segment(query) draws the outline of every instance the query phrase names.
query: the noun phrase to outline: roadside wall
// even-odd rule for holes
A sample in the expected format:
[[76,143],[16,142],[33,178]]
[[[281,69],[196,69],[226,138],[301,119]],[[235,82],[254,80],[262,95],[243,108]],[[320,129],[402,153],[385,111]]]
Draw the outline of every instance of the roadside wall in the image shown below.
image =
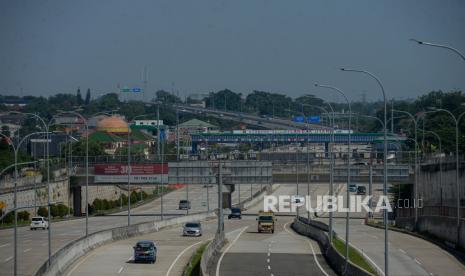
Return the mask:
[[360,267],[350,262],[349,261],[348,269],[344,275],[345,258],[332,246],[330,244],[328,236],[323,230],[320,229],[321,225],[318,227],[312,224],[307,224],[303,222],[298,219],[295,219],[292,225],[292,227],[296,232],[300,234],[308,237],[317,241],[323,254],[324,254],[325,258],[328,263],[338,275],[365,276],[372,275]]

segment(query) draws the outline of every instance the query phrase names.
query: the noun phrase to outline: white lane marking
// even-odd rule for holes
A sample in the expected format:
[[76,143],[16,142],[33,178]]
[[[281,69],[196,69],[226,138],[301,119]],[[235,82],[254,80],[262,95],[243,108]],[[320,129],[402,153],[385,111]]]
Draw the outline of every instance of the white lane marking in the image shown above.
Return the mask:
[[270,259],[268,257],[267,259],[267,263],[270,263]]
[[236,237],[228,246],[222,253],[217,263],[216,272],[215,276],[219,276],[219,273],[221,262],[224,256],[228,250],[232,247],[242,234],[248,227],[247,225],[246,227],[244,227]]
[[29,249],[25,249],[23,252],[25,253],[33,249],[31,248],[27,248]]
[[269,252],[268,252],[267,255],[269,258],[271,253]]
[[422,264],[418,259],[414,258],[414,260],[417,264],[422,265]]
[[12,258],[13,260],[13,256],[11,256],[4,260],[5,263],[11,260]]
[[133,258],[132,254],[128,259],[128,261],[131,261]]
[[268,270],[271,270],[271,268],[268,264]]
[[28,239],[23,241],[26,243],[27,242],[32,242],[30,241],[32,240]]
[[71,275],[76,269],[90,257],[94,255],[97,251],[93,250],[94,251],[90,251],[92,252],[86,256],[74,266],[72,268],[66,275],[67,276]]
[[166,276],[169,276],[170,273],[176,263],[183,254],[191,248],[203,242],[205,242],[205,240],[201,240],[201,241],[195,243],[187,247],[183,250],[182,250],[171,264],[166,274]]
[[0,248],[5,247],[9,245],[9,243],[5,243],[7,244],[0,245]]
[[122,271],[124,267],[123,265],[122,268],[121,266],[117,273],[120,274]]
[[[306,240],[307,242],[310,247],[315,261],[318,267],[323,273],[324,275],[329,276],[323,268],[319,262],[316,256],[315,250],[314,249],[311,243],[307,238]],[[296,235],[298,234],[291,232],[286,226],[291,222],[289,222],[284,225],[284,229],[292,236],[296,236],[300,238],[302,236]]]
[[406,250],[405,252],[404,250],[400,248],[398,249],[401,253],[406,254]]

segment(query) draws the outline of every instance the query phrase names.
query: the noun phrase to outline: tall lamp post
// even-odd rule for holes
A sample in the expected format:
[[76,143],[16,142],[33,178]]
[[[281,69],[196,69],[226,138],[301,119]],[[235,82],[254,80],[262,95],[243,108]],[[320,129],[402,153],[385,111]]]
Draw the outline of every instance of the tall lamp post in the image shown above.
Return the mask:
[[350,189],[351,171],[350,167],[351,157],[351,121],[352,113],[351,106],[350,102],[344,92],[338,88],[328,85],[324,85],[316,83],[315,86],[318,87],[329,89],[338,93],[343,96],[348,105],[349,110],[348,137],[348,147],[347,151],[348,155],[347,164],[347,188],[346,186],[347,191],[346,198],[347,196],[346,203],[347,207],[346,220],[346,231],[345,236],[346,242],[345,267],[344,269],[347,273],[349,258],[349,230],[350,208]]
[[[387,151],[388,147],[387,134],[387,125],[386,127],[387,119],[387,102],[386,95],[383,84],[378,77],[371,73],[367,71],[363,70],[349,69],[345,68],[341,68],[341,71],[350,72],[362,73],[368,75],[376,81],[380,87],[383,95],[384,105],[384,158],[383,162],[384,168],[384,176],[383,195],[386,200],[387,198]],[[385,276],[389,276],[389,263],[388,232],[388,214],[387,209],[384,209],[384,218],[385,244]]]
[[[414,155],[415,161],[415,171],[414,192],[414,229],[418,228],[417,227],[418,221],[418,205],[417,207],[418,201],[418,178],[419,173],[418,160],[418,142],[417,144],[418,139],[417,132],[418,128],[417,121],[414,116],[410,112],[399,110],[392,109],[392,112],[400,113],[409,116],[409,118],[413,121],[414,125],[414,131],[415,149]],[[395,122],[394,121],[393,119],[391,123]]]
[[457,197],[456,200],[457,208],[456,212],[457,212],[456,216],[457,216],[456,220],[457,236],[457,247],[460,242],[460,195],[459,174],[459,123],[461,119],[465,114],[465,112],[462,113],[457,117],[451,112],[445,109],[436,108],[432,107],[431,110],[437,112],[445,112],[451,116],[454,121],[455,125],[456,139],[456,193]]
[[[44,133],[46,133],[46,139],[47,143],[46,149],[47,159],[46,157],[47,163],[47,196],[48,206],[50,206],[50,167],[49,144],[49,129],[43,118],[36,114],[32,113],[24,113],[15,111],[11,111],[10,114],[22,114],[33,117],[39,120],[42,124],[44,128]],[[49,223],[48,232],[48,245],[49,243],[48,252],[48,263],[50,266],[51,250],[51,219],[50,208],[48,208],[49,212],[48,213],[48,219]],[[17,274],[17,253],[15,247],[15,251],[14,274],[16,276]],[[15,226],[14,235],[16,241],[17,235],[17,215],[15,215]],[[15,195],[15,205],[16,203],[16,193]],[[17,169],[15,166],[15,171]]]
[[449,50],[457,54],[458,55],[465,61],[465,55],[458,50],[452,47],[446,45],[429,42],[426,42],[415,39],[409,39],[414,42],[415,42],[420,45],[424,45],[429,46],[441,48]]
[[[61,111],[51,119],[48,125],[49,128],[51,123],[58,116],[60,115],[69,114],[73,115],[81,119],[83,122],[85,126],[86,130],[86,191],[85,198],[86,204],[85,208],[86,212],[85,227],[85,235],[87,238],[88,234],[88,225],[89,209],[88,197],[88,192],[89,186],[88,188],[89,178],[89,144],[88,146],[89,139],[89,135],[88,124],[87,120],[84,116],[79,113],[75,111]],[[50,213],[50,208],[48,209],[49,213]],[[47,145],[49,144],[48,142]]]
[[[305,118],[306,119],[307,131],[307,144],[306,148],[307,156],[307,193],[309,197],[310,195],[310,177],[309,170],[310,166],[309,159],[309,140],[310,142],[309,133],[309,122],[308,118]],[[304,117],[305,117],[305,115],[303,111],[304,110],[304,106],[307,106],[312,108],[316,108],[320,110],[326,115],[330,118],[328,111],[324,108],[319,106],[307,104],[301,104],[302,108],[302,113]],[[307,213],[308,217],[307,218],[309,222],[310,220],[310,210],[308,210]],[[332,187],[332,183],[330,183],[330,193],[332,196]],[[332,172],[330,170],[330,181]],[[332,170],[332,165],[331,168]]]

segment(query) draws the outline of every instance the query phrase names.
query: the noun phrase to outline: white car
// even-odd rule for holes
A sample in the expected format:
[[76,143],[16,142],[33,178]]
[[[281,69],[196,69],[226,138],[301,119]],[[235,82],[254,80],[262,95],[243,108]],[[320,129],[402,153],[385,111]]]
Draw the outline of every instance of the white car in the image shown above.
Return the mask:
[[43,230],[48,229],[48,221],[43,217],[32,217],[30,227],[31,230],[34,230],[38,228],[45,229]]

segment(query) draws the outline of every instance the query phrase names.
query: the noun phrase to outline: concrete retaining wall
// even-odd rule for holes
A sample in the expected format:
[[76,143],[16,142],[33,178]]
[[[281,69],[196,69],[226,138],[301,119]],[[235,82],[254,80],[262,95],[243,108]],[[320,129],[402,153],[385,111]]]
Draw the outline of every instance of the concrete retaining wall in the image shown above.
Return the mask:
[[123,239],[130,237],[158,231],[161,229],[194,220],[202,220],[215,217],[215,213],[204,213],[202,214],[198,214],[174,218],[162,221],[157,221],[138,224],[106,230],[100,231],[81,238],[70,243],[65,246],[52,255],[50,265],[46,262],[41,266],[35,274],[36,276],[49,275],[61,275],[74,262],[83,255],[92,250],[107,243]]
[[[416,230],[421,233],[426,233],[440,239],[444,241],[445,244],[457,244],[457,222],[456,218],[452,217],[434,216],[419,216]],[[406,217],[408,218],[398,217],[396,220],[396,226],[400,228],[404,228],[410,231],[414,230],[414,218]],[[460,231],[459,233],[460,237],[459,248],[465,248],[465,220],[462,219],[460,222]]]
[[210,271],[213,266],[216,262],[220,254],[222,248],[226,242],[225,238],[224,233],[220,235],[216,234],[215,237],[209,244],[203,253],[201,257],[200,268],[201,274],[204,276],[208,276],[211,274],[213,275],[214,273],[209,273],[212,271]]
[[300,234],[311,238],[317,241],[320,247],[321,252],[324,254],[325,258],[328,263],[338,275],[365,276],[372,275],[362,268],[354,264],[349,262],[348,269],[344,275],[345,258],[330,244],[328,236],[320,227],[316,227],[311,224],[307,224],[297,219],[293,222],[292,227],[296,232]]

